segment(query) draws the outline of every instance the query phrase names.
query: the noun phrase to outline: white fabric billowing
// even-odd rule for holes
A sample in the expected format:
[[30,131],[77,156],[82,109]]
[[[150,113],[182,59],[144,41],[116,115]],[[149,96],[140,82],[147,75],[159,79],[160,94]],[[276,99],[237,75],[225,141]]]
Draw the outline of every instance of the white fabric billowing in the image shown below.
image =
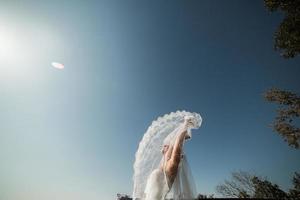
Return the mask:
[[[145,199],[145,193],[149,193],[147,199],[153,196],[153,199],[157,200],[164,199],[164,197],[169,190],[164,173],[159,167],[163,159],[163,155],[161,151],[163,144],[171,144],[176,136],[181,130],[179,130],[184,121],[185,116],[193,119],[193,126],[188,129],[194,129],[199,128],[202,122],[202,119],[200,115],[196,113],[192,113],[184,111],[178,111],[175,113],[171,113],[158,118],[157,120],[152,122],[152,125],[148,129],[139,145],[134,165],[134,174],[133,179],[134,183],[133,194],[133,199]],[[185,159],[183,158],[178,171],[178,177],[173,184],[175,188],[170,191],[168,195],[174,194],[172,198],[184,195],[182,189],[186,189],[181,185],[186,185],[190,192],[192,187],[193,189],[192,177]]]

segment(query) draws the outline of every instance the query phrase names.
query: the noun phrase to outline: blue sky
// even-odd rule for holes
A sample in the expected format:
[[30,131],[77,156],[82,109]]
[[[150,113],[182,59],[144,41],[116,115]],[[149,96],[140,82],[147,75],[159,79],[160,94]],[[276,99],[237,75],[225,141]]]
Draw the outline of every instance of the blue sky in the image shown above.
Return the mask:
[[[273,34],[282,19],[279,14],[271,14],[266,10],[262,1],[131,1],[0,1],[0,121],[0,199],[15,200],[90,199],[114,199],[117,193],[131,194],[134,156],[139,142],[150,123],[160,115],[181,109],[200,113],[203,118],[203,126],[194,133],[193,139],[185,147],[197,185],[198,192],[208,194],[215,193],[215,186],[230,176],[230,172],[238,170],[249,171],[268,178],[285,189],[290,187],[292,174],[300,168],[299,151],[290,148],[269,126],[275,116],[276,106],[266,102],[263,98],[263,92],[272,87],[278,87],[299,93],[299,58],[288,60],[282,58],[273,48]],[[57,70],[50,65],[55,61],[64,63],[65,70]]]

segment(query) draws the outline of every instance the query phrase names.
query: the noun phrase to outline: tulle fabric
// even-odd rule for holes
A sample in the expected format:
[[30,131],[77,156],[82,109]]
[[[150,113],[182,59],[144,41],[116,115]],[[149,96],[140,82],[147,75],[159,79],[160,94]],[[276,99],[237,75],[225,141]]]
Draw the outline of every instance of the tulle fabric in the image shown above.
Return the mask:
[[167,193],[166,198],[167,199],[179,200],[188,199],[195,199],[197,196],[196,186],[186,157],[184,154],[179,165],[177,175],[171,187],[171,190]]

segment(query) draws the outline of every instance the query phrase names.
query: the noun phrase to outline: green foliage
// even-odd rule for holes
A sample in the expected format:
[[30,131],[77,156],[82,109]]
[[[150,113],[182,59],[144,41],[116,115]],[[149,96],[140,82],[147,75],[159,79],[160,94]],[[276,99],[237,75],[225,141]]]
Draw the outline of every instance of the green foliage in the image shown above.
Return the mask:
[[283,137],[286,142],[291,146],[295,148],[299,148],[300,140],[300,128],[299,128],[292,124],[297,117],[299,120],[300,112],[300,97],[299,97],[295,94],[288,91],[278,90],[280,89],[274,88],[269,90],[265,93],[265,99],[271,102],[275,102],[275,103],[279,104],[279,108],[277,110],[277,115],[273,124],[273,129]]
[[275,33],[275,49],[281,51],[281,55],[287,58],[291,58],[295,56],[300,53],[300,0],[264,0],[266,7],[272,12],[276,11],[280,11],[284,14],[284,18],[280,25]]

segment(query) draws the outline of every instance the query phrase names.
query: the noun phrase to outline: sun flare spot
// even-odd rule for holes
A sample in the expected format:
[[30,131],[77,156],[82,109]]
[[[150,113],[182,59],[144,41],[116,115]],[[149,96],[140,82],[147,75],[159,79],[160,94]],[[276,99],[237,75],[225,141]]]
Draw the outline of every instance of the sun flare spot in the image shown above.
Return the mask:
[[53,67],[61,70],[64,69],[64,65],[60,63],[56,62],[52,62],[52,65]]

